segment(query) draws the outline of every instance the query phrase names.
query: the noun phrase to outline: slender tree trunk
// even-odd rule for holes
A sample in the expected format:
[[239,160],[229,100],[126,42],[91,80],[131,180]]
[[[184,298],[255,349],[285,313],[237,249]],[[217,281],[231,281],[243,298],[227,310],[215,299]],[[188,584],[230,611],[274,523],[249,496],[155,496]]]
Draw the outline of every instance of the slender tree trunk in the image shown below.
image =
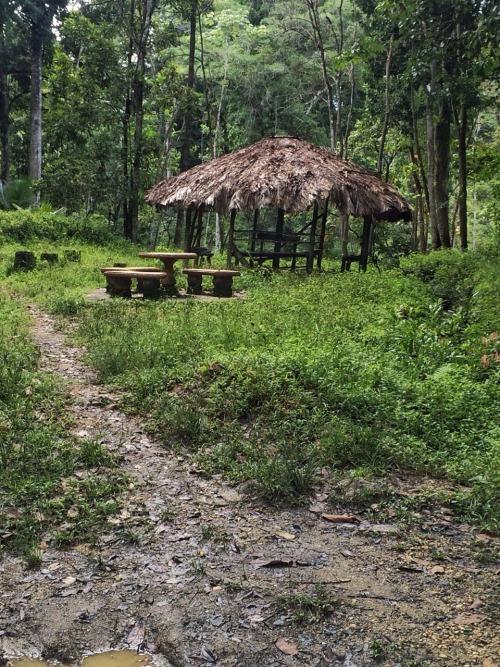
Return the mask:
[[[190,160],[191,138],[193,118],[192,105],[194,100],[190,99],[187,106],[184,116],[183,131],[183,142],[181,147],[180,168],[181,173],[188,170],[190,166]],[[195,76],[195,64],[196,30],[197,0],[193,0],[191,7],[190,18],[190,35],[188,65],[187,87],[190,92],[194,90]],[[185,216],[178,214],[174,238],[174,244],[177,248],[181,245],[183,237],[183,228]]]
[[429,88],[429,93],[427,98],[426,117],[427,147],[427,157],[428,161],[427,176],[427,185],[429,204],[429,219],[431,239],[431,245],[433,250],[440,248],[441,244],[437,223],[435,188],[435,137],[434,114],[433,96],[435,91],[434,78],[431,73],[431,82]]
[[468,248],[467,199],[467,107],[463,102],[460,109],[460,119],[456,118],[456,123],[458,135],[458,149],[459,171],[459,192],[458,196],[459,212],[459,222],[461,246],[461,250],[465,252]]
[[449,224],[449,177],[450,155],[450,140],[451,136],[450,127],[450,107],[447,100],[443,100],[440,106],[440,114],[436,128],[435,142],[436,144],[436,171],[435,176],[437,225],[442,246],[446,248],[451,247],[451,242]]
[[128,92],[125,103],[125,107],[122,122],[122,159],[123,181],[124,192],[123,193],[123,230],[125,238],[131,239],[132,235],[131,219],[129,213],[129,198],[128,194],[129,180],[129,128],[131,112],[131,100]]
[[8,80],[6,72],[0,72],[0,146],[1,154],[0,181],[5,182],[9,180],[10,164],[9,127],[9,110],[8,87]]
[[143,136],[143,121],[144,111],[143,107],[144,93],[144,84],[146,68],[146,56],[147,46],[151,25],[152,17],[156,4],[156,0],[145,0],[142,5],[141,26],[137,51],[137,61],[132,83],[132,108],[134,119],[133,156],[130,178],[130,190],[128,211],[129,221],[129,237],[134,243],[137,239],[139,214],[140,171],[142,162]]
[[308,11],[309,19],[313,32],[315,46],[320,56],[322,76],[327,96],[329,125],[330,139],[330,146],[333,151],[337,142],[334,112],[334,105],[333,90],[329,76],[323,39],[322,35],[321,26],[318,10],[318,5],[316,0],[304,0]]
[[[29,169],[29,175],[32,180],[40,180],[42,173],[42,70],[43,38],[37,26],[33,26],[31,33],[31,89],[30,112],[30,146]],[[39,192],[36,199],[39,200]]]
[[379,177],[382,177],[383,162],[383,158],[386,138],[389,124],[390,112],[390,73],[394,35],[391,35],[386,60],[386,69],[385,74],[386,78],[385,97],[385,109],[384,120],[382,129],[382,133],[379,150],[377,172]]

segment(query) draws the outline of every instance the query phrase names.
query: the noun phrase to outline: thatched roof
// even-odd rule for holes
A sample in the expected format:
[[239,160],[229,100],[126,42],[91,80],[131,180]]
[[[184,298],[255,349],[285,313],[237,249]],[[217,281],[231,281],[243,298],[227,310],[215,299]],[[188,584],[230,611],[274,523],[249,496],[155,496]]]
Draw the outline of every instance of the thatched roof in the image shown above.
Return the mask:
[[159,207],[212,210],[222,214],[231,210],[246,211],[268,208],[281,208],[288,212],[302,211],[328,198],[339,208],[355,216],[372,215],[377,219],[394,221],[411,219],[411,207],[395,188],[385,183],[372,171],[340,158],[328,150],[292,137],[268,137],[252,145],[196,166],[187,171],[160,182],[147,193],[146,200],[149,204]]

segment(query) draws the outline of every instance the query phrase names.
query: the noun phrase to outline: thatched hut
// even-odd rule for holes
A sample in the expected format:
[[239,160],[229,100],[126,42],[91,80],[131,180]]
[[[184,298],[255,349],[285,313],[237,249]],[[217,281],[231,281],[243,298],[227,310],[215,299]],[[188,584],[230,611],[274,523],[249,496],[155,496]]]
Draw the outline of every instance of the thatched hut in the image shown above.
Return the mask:
[[[323,252],[328,206],[332,204],[345,213],[355,216],[362,216],[364,220],[361,254],[357,257],[361,268],[366,269],[370,231],[373,220],[411,220],[411,207],[393,186],[384,182],[373,172],[361,166],[342,159],[326,149],[292,137],[282,136],[265,138],[252,145],[202,164],[159,183],[146,194],[146,202],[160,208],[171,207],[188,211],[186,246],[192,245],[194,230],[201,229],[200,222],[205,211],[214,211],[220,214],[231,213],[228,241],[228,265],[234,257],[242,260],[245,256],[262,260],[271,259],[277,268],[281,257],[291,257],[294,267],[294,255],[307,258],[307,270],[312,270],[315,257],[320,267]],[[238,212],[254,212],[252,230],[246,231],[250,249],[242,251],[235,244],[235,218]],[[312,220],[296,234],[288,234],[284,228],[284,213],[304,211],[312,208]],[[277,209],[275,231],[263,232],[258,230],[259,209]],[[272,242],[272,250],[263,249],[263,242]]]

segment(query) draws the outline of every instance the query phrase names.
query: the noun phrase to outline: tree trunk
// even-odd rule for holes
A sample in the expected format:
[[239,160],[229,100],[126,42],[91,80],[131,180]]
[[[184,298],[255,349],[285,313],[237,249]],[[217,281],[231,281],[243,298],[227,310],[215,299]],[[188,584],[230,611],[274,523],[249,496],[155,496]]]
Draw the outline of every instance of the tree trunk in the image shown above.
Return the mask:
[[[30,146],[29,169],[29,177],[35,181],[40,180],[42,173],[42,66],[43,44],[43,37],[37,26],[33,26],[31,33],[31,89],[30,112]],[[39,192],[36,199],[39,200]]]
[[435,145],[434,118],[433,116],[434,110],[432,98],[434,93],[434,87],[431,81],[429,93],[427,100],[426,115],[427,149],[428,166],[427,173],[427,187],[429,203],[429,217],[431,240],[431,245],[433,250],[440,248],[441,244],[437,223],[436,207],[435,186]]
[[334,106],[333,90],[328,73],[323,37],[322,36],[321,25],[318,10],[318,5],[316,0],[304,0],[308,11],[309,19],[313,33],[315,46],[319,53],[321,62],[321,68],[325,89],[327,96],[329,125],[330,139],[330,147],[334,151],[337,141],[335,121],[333,110]]
[[[194,100],[190,99],[187,106],[184,114],[183,133],[183,142],[181,147],[180,168],[181,173],[188,170],[190,166],[190,160],[191,138],[193,115],[191,106]],[[191,7],[190,18],[190,35],[188,65],[187,87],[190,92],[194,90],[195,76],[195,60],[197,0],[193,0]],[[177,217],[174,239],[174,244],[177,248],[181,245],[184,234],[183,225],[184,227],[185,215],[179,210]]]
[[6,72],[0,72],[0,144],[1,156],[0,177],[0,181],[5,182],[9,180],[10,164],[9,127],[9,111],[8,88],[8,81]]
[[447,101],[443,100],[440,106],[440,114],[436,128],[435,140],[436,150],[436,166],[435,181],[436,203],[437,224],[442,247],[447,248],[451,247],[450,231],[449,226],[449,177],[450,155],[450,107]]
[[143,121],[144,111],[143,106],[147,43],[151,26],[152,17],[156,4],[156,0],[145,0],[142,7],[140,35],[137,47],[137,62],[132,82],[132,108],[134,119],[133,156],[130,178],[130,191],[128,209],[129,224],[128,229],[129,233],[128,238],[134,242],[137,240],[139,213],[140,170],[142,162],[143,133]]
[[123,185],[124,189],[123,196],[123,230],[125,238],[130,239],[132,234],[131,227],[131,221],[129,213],[129,199],[128,195],[129,177],[129,170],[128,166],[129,154],[129,128],[131,112],[131,101],[129,93],[127,93],[127,98],[125,102],[125,107],[122,122],[122,155]]
[[460,118],[457,124],[458,142],[459,178],[459,192],[458,196],[459,200],[459,222],[461,246],[462,251],[468,250],[467,203],[467,108],[463,102],[460,111]]
[[386,78],[385,97],[385,109],[381,140],[380,143],[378,161],[377,172],[379,177],[382,177],[384,148],[389,124],[390,112],[390,73],[394,35],[391,34],[389,46],[386,59],[386,70],[385,74]]

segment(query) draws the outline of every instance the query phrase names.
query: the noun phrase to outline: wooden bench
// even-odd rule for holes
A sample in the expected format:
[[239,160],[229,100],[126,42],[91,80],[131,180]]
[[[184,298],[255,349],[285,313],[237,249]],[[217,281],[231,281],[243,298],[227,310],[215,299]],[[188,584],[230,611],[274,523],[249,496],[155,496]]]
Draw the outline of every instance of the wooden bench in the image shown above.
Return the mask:
[[219,297],[231,297],[233,293],[232,286],[233,277],[241,275],[239,271],[224,269],[210,269],[195,268],[191,269],[184,269],[183,273],[187,275],[188,285],[188,294],[202,294],[203,290],[202,284],[203,276],[212,276],[213,280],[213,295]]
[[114,296],[119,296],[127,298],[131,297],[131,287],[132,279],[137,279],[137,291],[143,294],[144,298],[154,298],[160,295],[161,280],[167,279],[167,274],[160,269],[145,267],[124,267],[122,268],[115,267],[101,269],[107,280],[107,291]]

